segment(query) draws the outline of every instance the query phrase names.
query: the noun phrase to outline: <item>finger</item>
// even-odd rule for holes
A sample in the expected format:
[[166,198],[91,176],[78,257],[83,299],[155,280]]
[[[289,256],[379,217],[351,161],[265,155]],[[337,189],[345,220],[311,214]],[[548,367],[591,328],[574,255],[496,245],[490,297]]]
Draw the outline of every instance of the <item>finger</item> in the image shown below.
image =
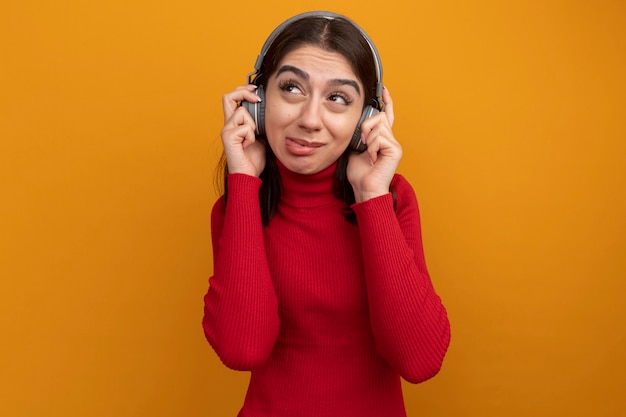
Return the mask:
[[241,125],[232,129],[231,133],[241,140],[240,142],[244,150],[245,149],[256,141],[255,133],[254,135],[254,130],[251,126],[247,125]]
[[383,89],[382,98],[385,105],[384,113],[386,114],[390,124],[390,126],[393,126],[394,121],[395,117],[393,105],[393,101],[390,94],[389,90],[385,86]]
[[233,91],[224,95],[222,99],[224,118],[225,123],[229,119],[235,110],[239,107],[241,102],[245,100],[253,103],[261,101],[261,98],[255,92],[257,86],[250,84],[251,85],[242,86],[237,88]]
[[367,150],[372,162],[376,162],[382,156],[390,156],[396,153],[398,149],[402,148],[395,138],[386,118],[381,116],[380,122],[373,126],[371,130],[367,134],[365,139],[362,139],[367,146]]
[[254,91],[258,88],[254,85],[249,85],[245,86],[239,87],[232,92],[224,95],[222,99],[223,104],[224,116],[225,122],[240,105],[240,103],[244,100],[251,102],[258,102],[262,100]]
[[[225,125],[223,129],[223,140],[227,143],[242,143],[244,148],[256,140],[255,132],[256,128],[256,125],[251,117],[245,109],[241,108],[242,109],[237,109],[232,118]],[[233,138],[233,132],[235,136]]]
[[366,150],[372,164],[376,163],[380,149],[381,143],[380,145],[379,128],[376,124],[367,134],[364,142],[367,146]]
[[236,126],[232,128],[222,130],[221,135],[225,153],[227,158],[231,158],[233,157],[240,158],[244,150],[256,142],[256,139],[254,133],[250,127],[245,125],[240,126]]
[[252,126],[253,128],[256,127],[254,120],[247,110],[242,107],[238,107],[233,113],[229,119],[225,123],[225,127],[231,126],[248,125]]
[[361,140],[367,144],[368,138],[373,134],[375,129],[382,125],[388,125],[389,123],[387,114],[383,113],[379,113],[367,119],[361,123]]
[[222,132],[222,138],[225,144],[234,142],[235,143],[240,143],[245,139],[244,135],[239,138],[233,138],[231,134],[231,136],[226,136],[227,132],[232,132],[241,127],[245,127],[254,133],[256,129],[256,125],[254,121],[250,115],[245,108],[240,107],[235,111],[231,117],[224,125]]

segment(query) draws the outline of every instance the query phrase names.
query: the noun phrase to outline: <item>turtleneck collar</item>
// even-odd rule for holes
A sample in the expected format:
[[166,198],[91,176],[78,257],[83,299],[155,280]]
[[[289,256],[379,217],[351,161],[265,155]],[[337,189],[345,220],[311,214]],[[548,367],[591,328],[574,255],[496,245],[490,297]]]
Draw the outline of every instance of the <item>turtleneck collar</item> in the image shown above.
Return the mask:
[[281,202],[293,207],[304,208],[311,208],[341,203],[341,200],[336,197],[333,190],[334,186],[335,173],[338,163],[335,162],[325,169],[317,173],[309,175],[301,174],[293,172],[286,168],[281,162],[277,160],[278,169],[281,177],[282,187]]

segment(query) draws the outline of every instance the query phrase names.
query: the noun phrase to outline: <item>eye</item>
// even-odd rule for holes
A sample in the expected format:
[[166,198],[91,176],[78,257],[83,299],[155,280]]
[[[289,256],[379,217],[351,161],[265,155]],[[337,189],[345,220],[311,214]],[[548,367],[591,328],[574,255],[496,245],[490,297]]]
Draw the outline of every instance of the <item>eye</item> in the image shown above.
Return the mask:
[[332,93],[329,97],[329,100],[335,103],[344,105],[348,105],[352,103],[352,101],[348,96],[343,93],[339,92],[334,92],[336,93]]
[[281,81],[279,84],[279,88],[283,91],[288,93],[297,94],[301,94],[302,90],[300,88],[295,82],[291,81]]

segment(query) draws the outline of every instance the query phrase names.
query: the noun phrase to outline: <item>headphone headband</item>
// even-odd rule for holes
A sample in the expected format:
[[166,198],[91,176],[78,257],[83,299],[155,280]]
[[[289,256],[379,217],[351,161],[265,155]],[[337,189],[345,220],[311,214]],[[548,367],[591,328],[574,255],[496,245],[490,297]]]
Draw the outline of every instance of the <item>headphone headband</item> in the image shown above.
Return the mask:
[[284,31],[284,29],[294,22],[305,18],[314,17],[324,18],[329,20],[342,19],[351,23],[354,27],[358,29],[361,34],[368,44],[373,54],[377,74],[376,93],[377,100],[381,110],[385,107],[382,98],[382,93],[383,89],[382,78],[382,66],[379,54],[373,42],[363,29],[350,19],[342,15],[336,13],[324,11],[312,11],[299,14],[288,19],[275,28],[265,42],[258,57],[254,66],[255,70],[248,75],[248,84],[252,83],[253,77],[259,73],[264,59],[267,52],[276,38]]

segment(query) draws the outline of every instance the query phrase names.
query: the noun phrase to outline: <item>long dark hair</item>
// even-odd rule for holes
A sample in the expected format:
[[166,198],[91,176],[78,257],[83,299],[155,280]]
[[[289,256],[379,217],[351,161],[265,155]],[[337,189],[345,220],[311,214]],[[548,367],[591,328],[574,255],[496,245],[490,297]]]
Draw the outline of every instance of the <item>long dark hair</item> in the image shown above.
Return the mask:
[[[375,59],[370,46],[358,28],[349,20],[339,17],[332,19],[316,16],[295,20],[276,37],[266,54],[259,72],[253,82],[257,85],[261,85],[266,89],[269,77],[274,74],[285,55],[305,45],[310,45],[343,55],[351,65],[352,69],[365,88],[365,98],[364,105],[376,105],[376,94],[377,72]],[[277,208],[281,195],[282,187],[275,156],[269,145],[266,137],[260,136],[256,138],[266,145],[266,165],[260,176],[262,183],[259,193],[260,207],[263,225],[267,225]],[[353,151],[348,147],[338,160],[335,176],[334,194],[345,202],[344,215],[349,222],[356,223],[356,216],[350,207],[355,201],[354,191],[347,177],[348,158]],[[227,199],[228,192],[228,171],[224,154],[223,154],[217,169],[223,176],[224,195]]]

